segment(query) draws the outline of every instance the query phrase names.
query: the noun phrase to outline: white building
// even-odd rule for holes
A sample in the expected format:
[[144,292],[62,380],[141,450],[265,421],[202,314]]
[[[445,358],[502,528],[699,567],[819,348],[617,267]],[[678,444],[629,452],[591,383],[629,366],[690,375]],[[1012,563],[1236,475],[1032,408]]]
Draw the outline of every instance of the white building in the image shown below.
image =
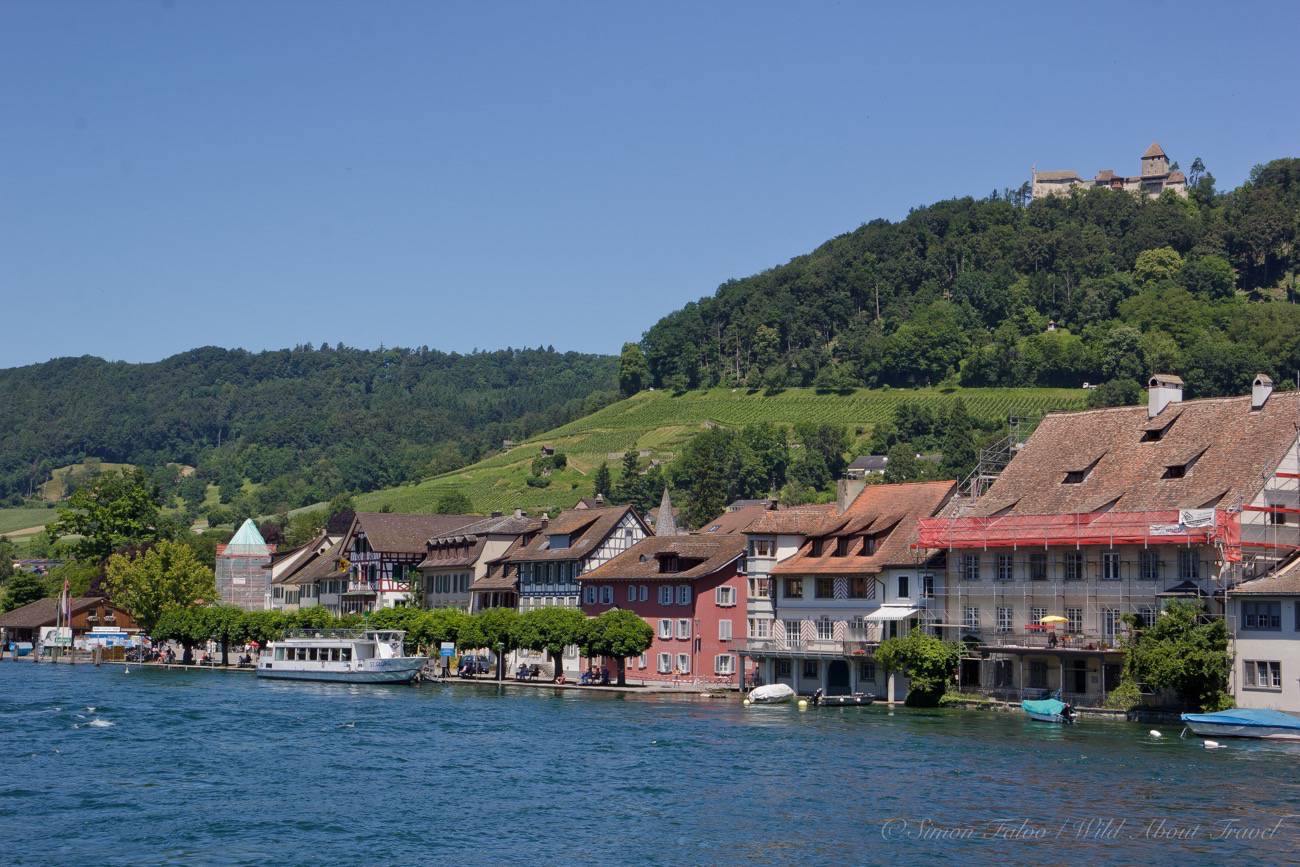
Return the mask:
[[517,511],[512,516],[495,515],[428,540],[425,559],[417,566],[421,574],[425,608],[453,607],[469,612],[472,607],[472,585],[488,575],[490,563],[505,555],[517,541],[528,539],[542,527],[542,521]]
[[1231,676],[1231,690],[1238,707],[1265,708],[1300,713],[1300,560],[1296,560],[1276,574],[1245,582],[1228,592],[1229,620],[1233,633],[1233,666]]

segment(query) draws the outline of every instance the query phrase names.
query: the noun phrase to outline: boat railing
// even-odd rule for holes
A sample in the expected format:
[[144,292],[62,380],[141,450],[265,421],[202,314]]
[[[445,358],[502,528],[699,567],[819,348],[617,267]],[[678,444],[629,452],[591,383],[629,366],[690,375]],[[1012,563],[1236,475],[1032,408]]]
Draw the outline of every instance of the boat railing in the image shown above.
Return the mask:
[[286,631],[285,637],[292,639],[363,639],[368,632],[373,632],[373,630],[343,628],[299,628]]

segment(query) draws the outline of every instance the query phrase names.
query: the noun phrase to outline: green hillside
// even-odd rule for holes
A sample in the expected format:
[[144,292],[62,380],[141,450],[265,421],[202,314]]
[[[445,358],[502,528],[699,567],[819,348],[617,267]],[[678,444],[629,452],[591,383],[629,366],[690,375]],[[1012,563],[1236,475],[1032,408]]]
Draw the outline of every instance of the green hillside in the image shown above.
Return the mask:
[[[525,441],[515,447],[460,470],[412,484],[366,493],[357,498],[358,509],[375,510],[385,507],[404,512],[431,511],[438,498],[451,490],[466,493],[477,511],[566,507],[592,492],[592,474],[603,460],[617,473],[622,453],[635,446],[647,458],[668,461],[689,437],[711,425],[737,426],[762,420],[789,426],[802,422],[844,424],[856,444],[868,437],[875,425],[892,417],[893,409],[904,400],[943,405],[960,395],[973,416],[985,419],[1004,419],[1010,414],[1039,414],[1054,409],[1081,408],[1087,393],[1080,389],[1012,388],[975,389],[861,389],[845,395],[819,394],[812,389],[789,389],[774,395],[735,389],[700,390],[677,394],[665,391],[647,391]],[[526,485],[531,463],[545,443],[568,456],[568,467],[553,474],[550,487],[536,488]]]

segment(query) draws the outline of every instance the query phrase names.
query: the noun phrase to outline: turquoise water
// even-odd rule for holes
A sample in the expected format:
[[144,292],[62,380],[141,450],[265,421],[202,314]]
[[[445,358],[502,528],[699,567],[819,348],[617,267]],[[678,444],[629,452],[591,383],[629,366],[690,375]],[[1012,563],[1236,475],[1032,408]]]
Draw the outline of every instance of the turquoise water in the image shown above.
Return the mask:
[[[1300,834],[1300,795],[1295,770],[1300,746],[1237,741],[1213,752],[1169,726],[1159,741],[1146,735],[1150,726],[1086,722],[1070,730],[987,712],[858,709],[798,711],[792,707],[743,708],[731,701],[615,695],[462,685],[366,688],[260,681],[243,674],[17,664],[0,662],[0,853],[6,863],[381,863],[825,863],[1170,861],[1212,863],[1249,856],[1267,864],[1293,860]],[[1265,839],[1239,840],[1278,826]]]

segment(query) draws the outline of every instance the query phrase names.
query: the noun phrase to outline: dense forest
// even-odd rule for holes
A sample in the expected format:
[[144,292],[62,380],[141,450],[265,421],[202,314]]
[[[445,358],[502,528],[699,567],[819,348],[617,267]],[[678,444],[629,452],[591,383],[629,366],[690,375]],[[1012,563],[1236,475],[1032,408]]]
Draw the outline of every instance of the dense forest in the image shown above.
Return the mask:
[[875,220],[779,267],[722,285],[717,292],[662,319],[623,352],[619,379],[625,394],[649,386],[683,389],[718,385],[775,388],[804,385],[832,388],[937,384],[1078,386],[1085,382],[1109,384],[1101,399],[1132,400],[1143,375],[1156,370],[1182,374],[1191,396],[1242,391],[1260,369],[1289,382],[1300,368],[1300,307],[1296,306],[1300,261],[1300,159],[1288,158],[1258,166],[1240,188],[1221,194],[1199,159],[1193,165],[1186,199],[1168,191],[1155,200],[1103,188],[1030,202],[1027,186],[980,199],[955,199],[916,209],[900,222]]
[[[345,491],[364,491],[438,473],[473,461],[508,438],[521,438],[592,412],[616,398],[614,358],[537,348],[453,355],[424,348],[365,350],[325,345],[264,352],[202,348],[149,364],[112,363],[90,357],[57,359],[40,364],[0,371],[0,502],[12,505],[33,494],[54,468],[89,458],[162,469],[170,461],[198,468],[192,479],[165,477],[196,510],[208,483],[219,485],[224,504],[245,496],[248,508],[264,514],[327,499]],[[244,492],[244,479],[256,484],[255,492]]]

